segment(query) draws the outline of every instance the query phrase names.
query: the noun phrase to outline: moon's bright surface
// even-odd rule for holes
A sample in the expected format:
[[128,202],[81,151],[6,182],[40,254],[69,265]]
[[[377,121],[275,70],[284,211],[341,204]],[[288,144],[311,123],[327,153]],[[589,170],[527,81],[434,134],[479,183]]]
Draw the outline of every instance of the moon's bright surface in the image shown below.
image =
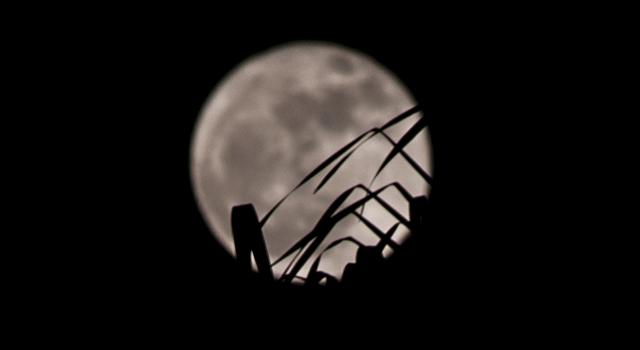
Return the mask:
[[[365,54],[335,44],[319,42],[294,42],[272,48],[248,58],[228,74],[211,93],[203,108],[195,126],[191,150],[191,175],[198,206],[212,233],[232,255],[234,250],[230,219],[232,206],[252,202],[260,219],[311,171],[325,159],[364,131],[382,124],[416,104],[415,100],[399,80],[388,70]],[[367,185],[392,146],[382,137],[377,136],[366,143],[349,159],[320,192],[313,194],[313,190],[328,169],[288,198],[263,227],[263,231],[271,261],[275,260],[311,229],[332,201],[347,188],[360,183]],[[397,180],[414,196],[429,193],[428,184],[400,157],[396,157],[375,181],[372,190]],[[357,247],[349,243],[343,243],[324,254],[320,266],[321,270],[340,278],[345,264],[354,261]],[[319,250],[335,240],[350,235],[365,244],[374,245],[379,239],[354,217],[349,217],[338,224]],[[431,173],[431,152],[429,135],[426,129],[405,149],[423,169]],[[384,232],[397,221],[383,207],[372,202],[366,206],[365,215]],[[408,204],[395,190],[387,190],[381,196],[408,219]],[[419,116],[413,116],[389,130],[389,134],[396,142]],[[272,267],[276,276],[280,276],[288,264],[287,260]],[[406,231],[401,225],[393,240],[401,243],[406,236]],[[349,204],[363,196],[360,191],[350,197]],[[305,277],[311,260],[299,274]]]

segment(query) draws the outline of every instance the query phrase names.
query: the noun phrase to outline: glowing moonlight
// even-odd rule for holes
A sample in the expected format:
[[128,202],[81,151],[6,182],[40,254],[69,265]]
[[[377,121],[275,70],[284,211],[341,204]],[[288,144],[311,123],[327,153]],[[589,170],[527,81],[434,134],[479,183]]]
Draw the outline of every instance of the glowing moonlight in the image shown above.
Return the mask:
[[[193,185],[200,210],[213,234],[232,255],[233,244],[230,226],[230,213],[233,206],[252,202],[260,218],[320,162],[364,131],[380,125],[416,104],[410,94],[390,72],[365,55],[335,44],[312,42],[297,42],[276,47],[249,58],[228,74],[212,93],[203,108],[195,127],[191,150],[191,172]],[[367,184],[390,149],[389,141],[376,137],[359,149],[320,192],[312,194],[318,179],[293,194],[275,213],[263,228],[271,262],[275,260],[311,229],[331,202],[345,189],[358,183]],[[375,182],[373,189],[396,180],[415,196],[429,192],[427,185],[401,157],[396,157]],[[340,222],[318,251],[335,240],[350,235],[365,244],[375,244],[379,239],[353,217]],[[319,269],[339,278],[346,263],[353,261],[356,249],[354,245],[344,244],[324,253]],[[426,130],[405,149],[426,171],[431,172],[430,141]],[[366,216],[384,231],[397,221],[382,208],[372,202],[365,209]],[[381,196],[408,218],[408,204],[399,194],[387,190]],[[389,130],[389,135],[397,141],[419,116],[414,116]],[[276,276],[282,275],[288,260],[273,267]],[[393,239],[399,243],[403,240],[403,232],[397,232]],[[308,266],[300,272],[306,274]]]

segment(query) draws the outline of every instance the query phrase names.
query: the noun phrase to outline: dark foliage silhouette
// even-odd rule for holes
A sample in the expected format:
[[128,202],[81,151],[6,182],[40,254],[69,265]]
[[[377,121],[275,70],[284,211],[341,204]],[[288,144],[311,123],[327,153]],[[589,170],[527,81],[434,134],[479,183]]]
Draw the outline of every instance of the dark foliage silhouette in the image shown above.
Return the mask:
[[[415,197],[399,182],[392,182],[374,190],[370,188],[378,176],[395,157],[400,155],[427,184],[432,184],[432,178],[404,149],[419,133],[427,127],[427,119],[422,115],[397,142],[386,134],[385,130],[421,111],[418,105],[400,114],[379,128],[373,128],[363,133],[334,153],[309,173],[304,179],[279,201],[259,220],[252,203],[235,206],[232,210],[232,227],[237,259],[243,269],[250,271],[252,255],[259,274],[268,280],[274,280],[272,267],[291,257],[289,264],[277,281],[281,283],[290,283],[297,279],[301,281],[307,286],[331,286],[367,283],[374,280],[376,272],[384,262],[383,251],[387,246],[397,251],[400,247],[392,238],[401,225],[411,233],[423,231],[428,217],[429,199],[423,195]],[[262,229],[271,216],[290,195],[333,164],[329,171],[323,176],[313,193],[320,191],[323,187],[358,148],[377,135],[380,135],[393,147],[376,171],[368,185],[358,184],[346,189],[329,205],[313,228],[273,262],[270,262],[263,235]],[[379,239],[377,245],[367,246],[350,236],[335,240],[326,246],[311,263],[307,277],[297,275],[310,260],[340,221],[351,215],[355,216],[361,224]],[[357,245],[356,261],[346,265],[341,280],[318,269],[324,253],[339,245],[348,243]],[[373,199],[398,221],[384,232],[364,216],[365,205]],[[409,207],[409,219],[402,216],[400,212],[379,195],[389,189],[395,189],[406,201]],[[364,196],[340,209],[355,192],[363,192]]]

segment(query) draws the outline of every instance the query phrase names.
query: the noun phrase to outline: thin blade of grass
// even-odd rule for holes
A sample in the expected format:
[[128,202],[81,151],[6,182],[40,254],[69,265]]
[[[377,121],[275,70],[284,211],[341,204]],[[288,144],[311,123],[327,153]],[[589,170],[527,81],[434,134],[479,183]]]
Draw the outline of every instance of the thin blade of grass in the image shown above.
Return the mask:
[[299,249],[303,249],[310,242],[316,238],[321,234],[320,229],[322,226],[344,202],[355,189],[351,188],[344,192],[334,200],[323,214],[314,228],[311,232],[306,235],[296,243],[286,252],[273,263],[275,264],[281,261],[290,255],[295,251]]
[[294,192],[323,170],[329,165],[346,152],[368,134],[372,131],[366,131],[330,156],[326,159],[306,176],[301,182],[297,185],[286,195],[279,201],[276,204],[262,219],[259,224],[263,226],[276,209]]
[[[378,133],[400,122],[414,114],[420,110],[420,106],[416,105],[395,117],[380,128],[373,128],[363,133],[334,153],[313,170],[293,189],[272,207],[260,221],[260,227],[265,226],[264,225],[279,206],[294,192],[323,170],[359,142],[366,136],[370,135],[363,143],[367,141]],[[331,175],[323,179],[322,183],[316,189],[314,193],[320,189],[338,169],[339,167],[346,159],[343,159],[340,164],[330,171]],[[347,158],[354,152],[350,152],[346,158]],[[356,148],[360,146],[359,144]]]
[[374,180],[393,158],[410,142],[426,127],[426,118],[422,118],[416,122],[402,137],[393,148],[384,160],[376,172],[374,176]]
[[[413,169],[421,175],[428,184],[432,184],[432,177],[410,156],[401,148],[400,154],[409,164]],[[397,143],[386,134],[385,132],[381,131],[380,133],[393,147],[397,147]],[[373,178],[369,186],[373,184],[375,177]]]
[[353,187],[361,189],[367,193],[375,200],[379,203],[392,215],[397,219],[404,225],[408,227],[410,225],[409,221],[405,218],[383,199],[378,196],[379,193],[385,190],[393,185],[393,183],[384,186],[374,192],[370,191],[368,188],[361,184],[355,186]]
[[[376,226],[363,216],[357,213],[357,211],[352,214],[356,216],[366,225],[364,226],[366,226],[379,238],[381,242],[385,240],[386,240],[386,234]],[[391,246],[395,249],[399,247],[394,241],[385,241],[385,244],[387,244]]]
[[[337,163],[321,181],[319,185],[315,189],[313,193],[317,193],[335,173],[342,165],[359,147],[378,134],[382,134],[394,147],[396,143],[383,131],[410,116],[418,111],[420,107],[416,106],[411,109],[403,113],[381,127],[371,129],[372,134],[361,143],[354,148]],[[402,155],[428,183],[431,183],[431,178],[416,162],[403,151],[400,151]]]
[[[283,274],[279,280],[290,283],[293,278],[306,263],[311,256],[318,248],[322,242],[328,235],[333,227],[340,221],[353,212],[364,203],[373,198],[377,200],[384,207],[402,223],[408,228],[409,224],[407,220],[384,201],[376,196],[391,185],[387,185],[373,192],[372,192],[364,186],[360,184],[352,187],[341,194],[325,213],[316,226],[308,236],[313,236],[313,240],[305,250],[301,257],[295,263],[289,274]],[[359,187],[369,194],[363,198],[350,205],[337,213],[333,214],[352,192]]]
[[330,233],[332,226],[326,219],[320,225],[316,226],[312,232],[316,236],[310,244],[304,251],[301,256],[296,262],[289,273],[282,275],[281,280],[286,282],[290,282],[293,276],[297,275],[300,270],[306,263],[313,253],[315,252],[326,237]]
[[[399,249],[399,244],[394,241],[393,241],[392,237],[396,231],[400,224],[401,223],[395,223],[384,235],[384,241],[382,238],[376,247],[381,253],[386,245],[388,244],[395,250]],[[389,242],[393,242],[393,245],[388,243]]]
[[[389,187],[394,187],[405,199],[409,204],[413,197],[413,196],[407,189],[398,182],[394,182],[385,186],[385,190]],[[360,214],[364,216],[364,211],[366,204],[366,202],[361,208]],[[366,187],[370,188],[373,184],[374,179],[372,179],[370,184]]]
[[288,275],[284,274],[282,275],[281,280],[290,282],[291,276],[295,276],[308,260],[311,256],[318,248],[323,241],[329,234],[337,222],[333,217],[334,214],[356,188],[355,186],[345,191],[334,200],[325,212],[309,235],[307,236],[312,236],[313,239],[300,258],[296,262]]
[[299,249],[298,249],[296,254],[295,255],[291,260],[283,272],[283,274],[286,274],[290,269],[303,250],[304,247],[303,247]]
[[[298,253],[290,263],[285,271],[288,271],[291,265],[299,255],[302,249],[313,239],[317,237],[317,232],[313,230],[297,242],[291,248],[275,261],[272,265],[273,266],[280,262],[299,249]],[[362,184],[358,184],[342,193],[331,205],[323,215],[321,220],[325,220],[326,217],[331,216],[353,191],[358,188],[362,189],[369,194],[373,193]],[[393,182],[382,187],[377,191],[381,192],[391,187],[396,188],[407,201],[411,200],[413,197],[399,182]],[[399,220],[403,221],[403,224],[408,225],[408,221],[393,209],[392,215],[396,216]],[[374,198],[377,200],[381,200],[375,195],[370,198]],[[390,207],[385,201],[384,203],[389,207]],[[367,202],[364,200],[363,205]]]
[[[365,142],[377,134],[409,117],[419,111],[420,107],[416,105],[392,119],[380,128],[374,128],[363,133],[333,154],[313,170],[293,189],[272,207],[262,219],[259,223],[262,228],[278,207],[294,192],[336,160],[351,149],[356,145],[356,149]],[[294,251],[299,250],[296,258],[303,249],[312,241],[311,245],[306,250],[301,259],[306,260],[305,256],[307,252],[315,250],[324,237],[318,241],[316,238],[328,235],[329,232],[318,231],[315,227],[313,230],[299,241],[284,254],[272,264],[272,266],[278,263],[293,253]],[[339,202],[341,203],[334,207],[335,201],[330,208],[326,211],[316,227],[321,228],[324,221],[328,220],[351,192],[355,188],[345,191],[349,193]],[[316,188],[315,193],[323,186],[355,150],[353,149],[334,167],[330,171]],[[356,144],[368,135],[370,136],[359,145]],[[381,205],[389,207],[387,203],[382,200]],[[361,202],[366,203],[371,197]],[[295,264],[293,270],[299,265]],[[380,198],[375,198],[380,202]],[[292,262],[296,260],[295,257]]]
[[391,239],[393,235],[399,226],[401,224],[397,223],[396,223],[386,232],[386,236],[390,239]]
[[[356,147],[344,156],[323,178],[316,188],[315,188],[313,192],[314,194],[318,192],[324,185],[335,173],[344,162],[354,153],[357,148],[358,147]],[[365,142],[368,140],[366,138]]]
[[303,249],[314,237],[314,233],[313,229],[312,231],[303,237],[297,242],[288,250],[271,264],[273,266],[279,263],[283,260],[285,259],[294,252],[300,249]]
[[[396,181],[396,182],[389,183],[380,188],[380,190],[385,191],[390,188],[395,188],[403,197],[408,202],[415,197],[400,183]],[[364,189],[368,189],[369,188],[361,184],[358,185]]]
[[420,107],[421,106],[417,105],[415,106],[410,108],[404,112],[403,112],[386,123],[379,129],[384,130],[400,122],[414,114],[420,111]]
[[359,246],[360,246],[364,245],[356,239],[350,236],[349,237],[345,237],[337,240],[328,245],[321,253],[322,254],[336,246],[344,242],[351,242]]
[[[318,270],[320,261],[320,257],[318,257],[313,263],[307,275],[307,283],[318,283],[319,281],[316,276],[318,275]],[[294,278],[296,277],[295,275]]]

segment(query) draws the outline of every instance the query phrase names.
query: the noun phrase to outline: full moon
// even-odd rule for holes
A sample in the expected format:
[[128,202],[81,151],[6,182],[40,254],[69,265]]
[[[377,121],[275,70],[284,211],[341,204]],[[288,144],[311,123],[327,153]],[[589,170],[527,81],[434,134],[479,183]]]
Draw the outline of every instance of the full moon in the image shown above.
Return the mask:
[[[380,126],[399,114],[416,105],[416,101],[398,78],[371,57],[341,45],[322,42],[293,42],[274,47],[248,58],[233,69],[215,88],[205,103],[195,125],[191,149],[191,179],[199,209],[213,235],[230,254],[235,255],[231,226],[231,207],[251,202],[260,219],[311,171],[333,153],[367,130]],[[378,167],[393,147],[388,140],[378,135],[365,143],[348,159],[319,192],[313,193],[315,188],[328,169],[296,191],[277,209],[262,228],[270,260],[274,261],[296,242],[311,230],[327,208],[340,193],[357,184],[368,186]],[[376,179],[370,188],[374,190],[392,182],[399,182],[414,196],[429,194],[430,187],[402,157],[395,157]],[[380,239],[352,215],[341,221],[324,241],[316,255],[334,240],[350,236],[367,245],[375,245]],[[357,245],[345,243],[336,246],[322,255],[319,269],[340,279],[345,265],[355,260]],[[430,138],[426,128],[404,150],[430,175],[432,170]],[[382,206],[372,201],[366,205],[363,214],[384,232],[398,221]],[[408,202],[396,191],[389,189],[380,195],[404,217],[409,218]],[[388,135],[396,142],[421,116],[417,114],[388,129]],[[408,234],[408,230],[401,226],[392,238],[401,245]],[[288,259],[273,266],[274,275],[281,276],[288,263]],[[348,204],[364,196],[364,192],[354,192]],[[307,266],[299,272],[299,277],[306,277]],[[384,253],[388,256],[394,252],[388,247]]]

